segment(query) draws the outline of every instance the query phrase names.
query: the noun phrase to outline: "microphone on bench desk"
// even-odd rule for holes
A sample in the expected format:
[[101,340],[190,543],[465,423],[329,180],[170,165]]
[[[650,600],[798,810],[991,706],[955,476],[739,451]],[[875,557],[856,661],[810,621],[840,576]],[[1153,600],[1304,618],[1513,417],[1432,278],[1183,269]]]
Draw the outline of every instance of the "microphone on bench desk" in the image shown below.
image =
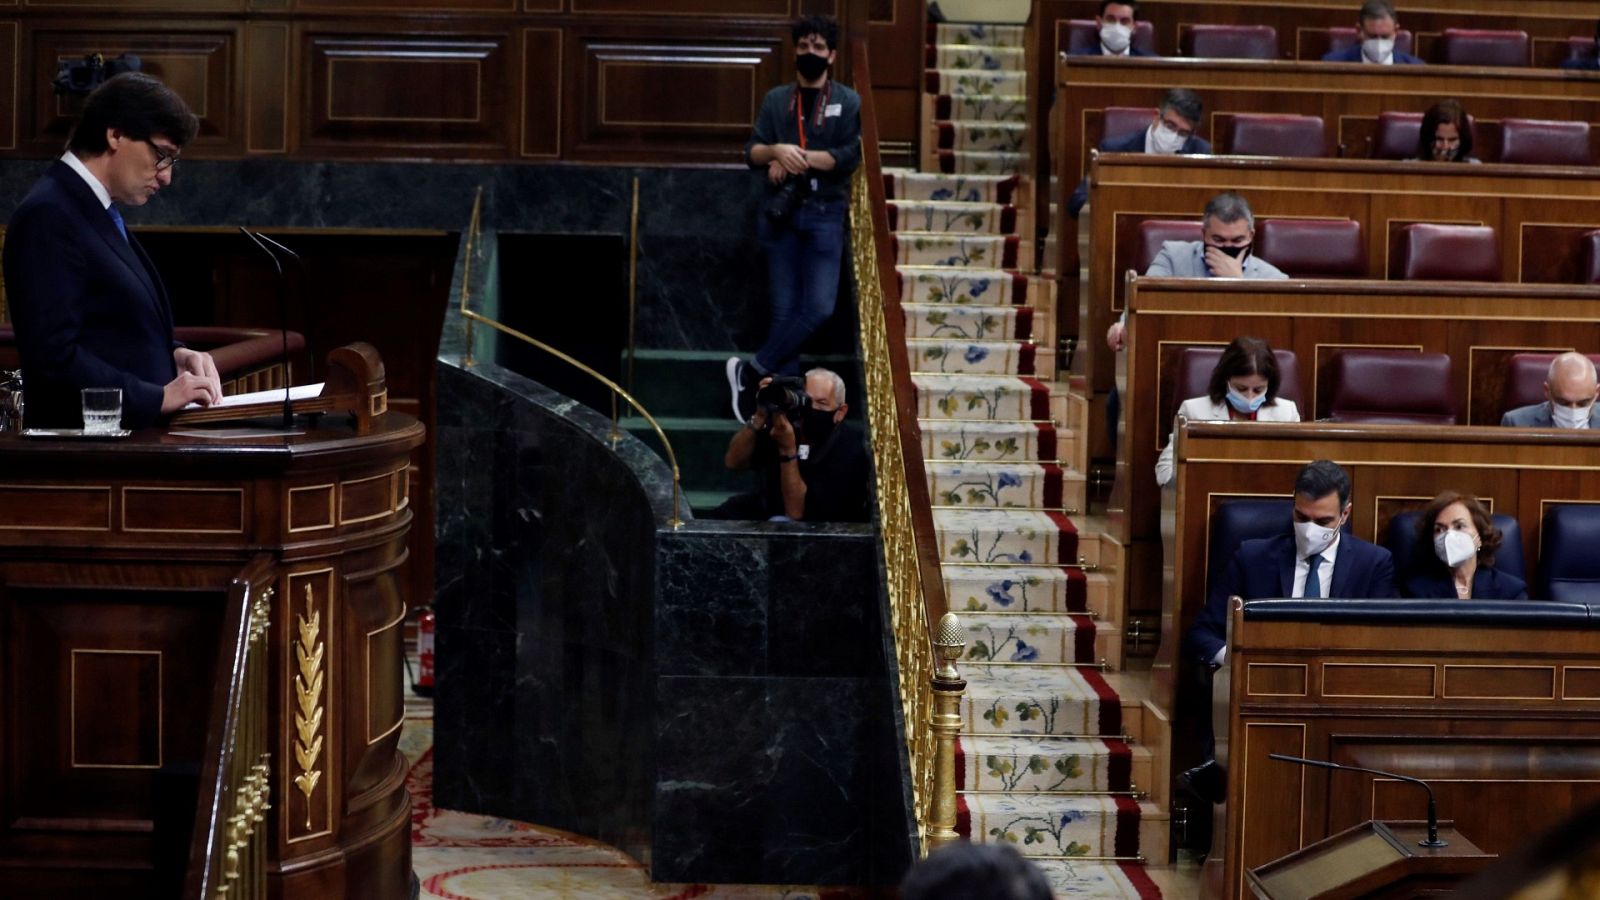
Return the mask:
[[293,428],[293,414],[290,389],[290,367],[288,343],[288,308],[286,278],[281,264],[276,254],[271,251],[259,236],[243,226],[239,226],[239,230],[261,249],[271,260],[277,273],[282,343],[284,392],[283,409],[283,429]]
[[1335,770],[1346,770],[1378,775],[1421,786],[1428,794],[1427,816],[1427,839],[1418,842],[1419,846],[1429,848],[1442,848],[1449,844],[1438,837],[1438,823],[1435,799],[1431,786],[1421,779],[1381,770],[1310,759],[1275,753],[1269,753],[1268,758],[1307,766],[1320,767]]

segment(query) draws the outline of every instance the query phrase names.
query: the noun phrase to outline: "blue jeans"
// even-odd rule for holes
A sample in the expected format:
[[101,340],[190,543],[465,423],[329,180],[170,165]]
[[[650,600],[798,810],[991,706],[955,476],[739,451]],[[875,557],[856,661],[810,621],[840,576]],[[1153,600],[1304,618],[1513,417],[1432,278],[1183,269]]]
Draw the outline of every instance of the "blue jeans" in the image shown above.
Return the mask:
[[844,238],[844,216],[847,202],[843,199],[806,200],[786,223],[774,223],[761,215],[758,234],[767,253],[771,320],[768,338],[755,357],[755,367],[764,374],[798,375],[800,347],[831,317],[838,297]]

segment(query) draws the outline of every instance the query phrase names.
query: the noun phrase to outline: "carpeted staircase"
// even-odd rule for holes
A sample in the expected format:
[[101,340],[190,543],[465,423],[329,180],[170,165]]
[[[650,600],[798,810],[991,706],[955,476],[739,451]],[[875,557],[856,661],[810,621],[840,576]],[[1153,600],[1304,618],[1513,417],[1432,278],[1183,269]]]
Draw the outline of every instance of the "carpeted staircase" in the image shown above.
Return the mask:
[[1120,548],[1087,513],[1084,448],[1078,437],[1087,406],[1057,367],[1054,281],[1037,268],[1032,239],[1037,218],[1024,172],[1027,141],[1023,31],[1020,26],[930,25],[925,107],[930,127],[919,171],[889,170],[885,179],[930,489],[948,600],[969,632],[964,674],[968,683],[957,769],[961,782],[958,831],[976,841],[1008,841],[1045,867],[1060,894],[1085,897],[1159,897],[1140,860],[1166,862],[1168,822],[1154,779],[1165,730],[1138,696],[1141,677],[1122,674]]

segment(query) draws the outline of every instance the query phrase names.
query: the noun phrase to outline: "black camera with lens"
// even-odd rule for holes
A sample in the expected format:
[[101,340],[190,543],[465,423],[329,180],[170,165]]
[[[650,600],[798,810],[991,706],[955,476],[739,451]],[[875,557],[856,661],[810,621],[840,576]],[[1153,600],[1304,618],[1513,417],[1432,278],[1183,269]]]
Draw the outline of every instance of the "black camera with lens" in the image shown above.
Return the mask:
[[788,221],[810,195],[810,181],[806,175],[790,175],[768,200],[764,208],[764,214],[772,223],[780,223]]
[[797,376],[781,376],[774,378],[767,384],[758,390],[755,400],[757,407],[765,412],[769,425],[775,416],[781,415],[789,419],[791,423],[798,425],[811,407],[811,399],[805,390],[805,379]]

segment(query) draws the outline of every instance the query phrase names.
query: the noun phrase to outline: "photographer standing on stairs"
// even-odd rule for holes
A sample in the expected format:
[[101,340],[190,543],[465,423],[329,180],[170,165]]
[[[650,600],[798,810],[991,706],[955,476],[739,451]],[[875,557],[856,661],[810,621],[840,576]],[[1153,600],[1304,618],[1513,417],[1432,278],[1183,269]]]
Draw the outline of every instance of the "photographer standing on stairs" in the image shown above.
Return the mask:
[[843,380],[831,370],[816,367],[801,377],[785,376],[762,379],[754,396],[757,410],[730,441],[725,456],[725,465],[732,470],[759,471],[763,483],[759,490],[733,496],[702,518],[747,520],[865,522],[868,516],[868,461],[861,435],[843,424],[848,408]]
[[860,98],[853,90],[830,79],[829,69],[837,58],[839,24],[830,17],[812,16],[799,19],[792,27],[798,80],[767,92],[745,151],[750,167],[764,172],[769,186],[758,219],[758,234],[767,254],[771,317],[768,338],[751,361],[730,357],[726,365],[735,420],[746,422],[754,413],[753,395],[762,377],[798,374],[801,345],[832,315],[838,293],[851,174],[860,162]]

